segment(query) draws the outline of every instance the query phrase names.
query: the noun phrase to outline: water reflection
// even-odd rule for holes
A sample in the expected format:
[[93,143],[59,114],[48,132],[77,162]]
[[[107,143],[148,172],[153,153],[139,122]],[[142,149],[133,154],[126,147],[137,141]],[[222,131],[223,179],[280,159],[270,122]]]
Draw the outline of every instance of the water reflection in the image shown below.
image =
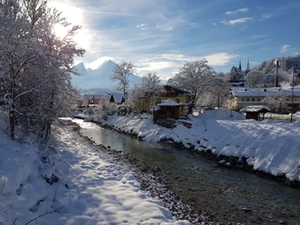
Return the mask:
[[167,147],[156,143],[142,142],[128,136],[120,134],[114,131],[102,128],[98,126],[92,126],[85,128],[81,132],[86,136],[92,138],[95,142],[129,154],[131,158],[136,158],[139,164],[145,167],[155,168],[158,167],[162,170],[158,173],[163,179],[164,183],[172,190],[201,213],[206,212],[213,217],[213,221],[217,221],[226,223],[234,221],[244,224],[300,224],[300,191],[289,187],[277,182],[259,177],[252,173],[238,170],[219,167],[215,167],[215,162],[208,160],[189,151]]

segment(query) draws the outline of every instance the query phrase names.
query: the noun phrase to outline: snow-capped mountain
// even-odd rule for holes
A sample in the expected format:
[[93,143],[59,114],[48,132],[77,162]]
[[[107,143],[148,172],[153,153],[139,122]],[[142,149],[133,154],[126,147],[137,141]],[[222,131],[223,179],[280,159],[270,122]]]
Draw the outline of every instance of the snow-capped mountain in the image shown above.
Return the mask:
[[[95,69],[87,68],[85,67],[84,63],[80,63],[76,65],[76,67],[77,71],[82,75],[80,76],[72,75],[72,85],[83,90],[92,89],[112,89],[117,86],[118,82],[116,81],[111,80],[111,76],[116,65],[116,63],[111,60],[106,60]],[[142,77],[140,77],[136,75],[132,75],[129,79],[129,84],[131,88],[135,85],[133,84],[138,84],[142,83]]]

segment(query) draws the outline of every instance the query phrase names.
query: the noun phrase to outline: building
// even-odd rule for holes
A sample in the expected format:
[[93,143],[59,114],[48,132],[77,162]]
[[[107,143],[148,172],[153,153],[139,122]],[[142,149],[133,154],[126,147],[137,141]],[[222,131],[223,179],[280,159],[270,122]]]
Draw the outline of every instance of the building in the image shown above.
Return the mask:
[[230,107],[235,110],[239,110],[248,106],[259,105],[268,105],[270,109],[274,112],[281,113],[288,113],[298,111],[300,111],[300,86],[296,86],[293,88],[283,88],[279,87],[263,88],[253,88],[237,87],[233,88],[231,92],[234,97]]
[[246,119],[251,119],[260,120],[258,121],[264,120],[264,115],[269,112],[270,112],[270,108],[268,106],[260,105],[252,105],[254,106],[249,106],[239,111],[246,114]]
[[136,105],[138,110],[141,112],[145,112],[149,111],[155,106],[159,104],[164,102],[166,100],[171,100],[175,102],[176,103],[184,104],[184,110],[183,108],[181,112],[181,116],[186,116],[187,114],[188,107],[187,102],[188,104],[191,100],[191,96],[190,92],[180,89],[174,87],[169,85],[164,85],[163,88],[164,89],[159,96],[152,97],[148,97],[142,96],[138,99],[138,101]]
[[86,94],[83,96],[83,100],[81,106],[84,107],[91,107],[96,106],[102,103],[107,102],[112,102],[117,104],[121,104],[125,102],[125,99],[123,94],[121,93],[113,93],[111,94]]
[[181,117],[186,115],[186,110],[185,112],[186,106],[186,104],[179,102],[181,103],[175,102],[175,101],[171,99],[166,99],[168,100],[163,100],[162,102],[158,104],[154,107],[153,114],[154,122],[155,122],[160,119],[169,119],[169,118],[173,119],[177,119]]
[[245,77],[250,70],[249,60],[248,59],[247,66],[247,67],[245,71],[242,70],[241,62],[239,63],[239,67],[233,66],[230,71],[229,73],[229,77],[228,82],[230,82],[232,86],[239,86],[243,87],[245,84]]

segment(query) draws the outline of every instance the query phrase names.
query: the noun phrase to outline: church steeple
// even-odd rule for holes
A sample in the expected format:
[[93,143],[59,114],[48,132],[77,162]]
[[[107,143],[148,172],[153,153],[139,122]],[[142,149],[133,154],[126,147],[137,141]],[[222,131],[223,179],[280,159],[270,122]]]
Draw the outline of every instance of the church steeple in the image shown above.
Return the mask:
[[245,70],[250,71],[250,68],[249,61],[248,59],[247,65],[247,69]]
[[241,60],[239,63],[239,70],[242,71]]

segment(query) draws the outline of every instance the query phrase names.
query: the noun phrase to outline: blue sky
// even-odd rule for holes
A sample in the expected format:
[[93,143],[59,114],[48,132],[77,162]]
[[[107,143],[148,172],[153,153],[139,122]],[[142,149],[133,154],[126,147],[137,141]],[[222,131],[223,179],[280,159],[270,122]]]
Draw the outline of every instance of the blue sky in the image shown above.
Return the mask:
[[117,63],[123,61],[132,62],[136,67],[138,75],[142,76],[148,72],[156,72],[161,78],[166,79],[171,77],[186,63],[204,58],[208,59],[208,64],[217,71],[228,72],[232,66],[238,66],[240,60],[244,69],[249,59],[251,68],[265,61],[278,57],[299,55],[300,49],[300,0],[289,0],[285,1],[279,0],[266,1],[250,0],[153,0],[108,0],[104,1],[84,0],[49,0],[48,5],[62,11],[64,16],[74,25],[81,25],[82,29],[75,39],[78,43],[78,46],[86,49],[86,55],[82,58],[76,59],[76,62],[84,62],[87,67],[95,68],[103,59],[111,59]]

